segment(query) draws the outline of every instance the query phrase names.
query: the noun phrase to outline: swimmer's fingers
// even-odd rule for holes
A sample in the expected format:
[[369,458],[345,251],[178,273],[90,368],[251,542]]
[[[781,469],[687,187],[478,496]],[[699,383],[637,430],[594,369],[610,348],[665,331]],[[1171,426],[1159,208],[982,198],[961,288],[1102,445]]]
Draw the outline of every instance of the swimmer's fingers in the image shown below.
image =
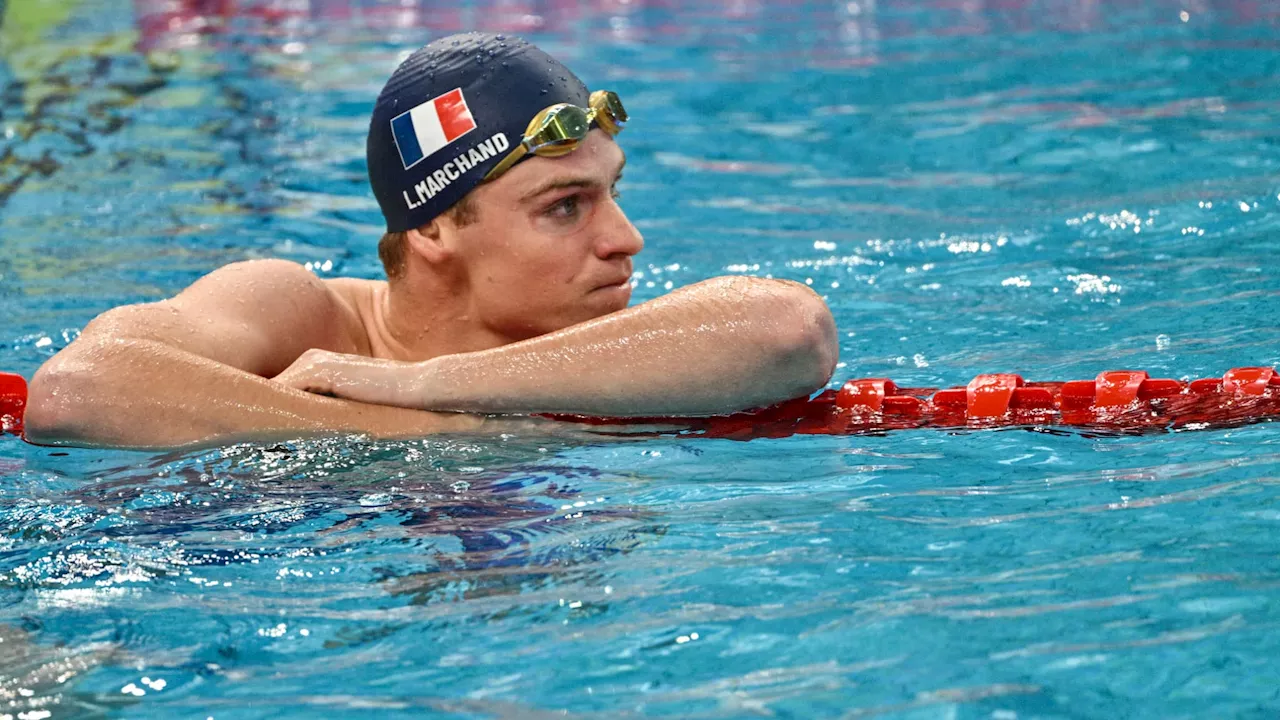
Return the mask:
[[340,371],[336,361],[337,354],[322,350],[312,349],[307,351],[293,362],[287,369],[273,378],[274,381],[310,393],[328,396],[336,396],[335,389],[337,384],[336,377]]
[[306,392],[367,403],[422,409],[418,403],[417,382],[419,372],[417,364],[377,359],[313,349],[307,351],[273,380]]

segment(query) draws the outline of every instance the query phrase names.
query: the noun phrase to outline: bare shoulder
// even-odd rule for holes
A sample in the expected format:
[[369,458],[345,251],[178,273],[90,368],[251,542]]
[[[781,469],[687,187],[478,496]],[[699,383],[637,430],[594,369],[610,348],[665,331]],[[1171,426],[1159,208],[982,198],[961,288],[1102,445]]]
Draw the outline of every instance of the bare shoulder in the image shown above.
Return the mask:
[[327,284],[304,266],[284,260],[265,259],[232,263],[208,273],[171,299],[108,310],[85,329],[83,337],[99,341],[134,340],[156,342],[260,375],[268,376],[281,370],[308,349],[318,348],[340,352],[359,352],[360,327],[350,319],[339,296]]
[[295,262],[278,259],[260,259],[232,263],[216,269],[198,280],[173,299],[180,300],[187,297],[198,300],[223,298],[238,301],[259,301],[276,302],[284,300],[306,303],[326,303],[334,300],[330,288],[310,270]]
[[280,317],[277,313],[302,317],[328,314],[337,305],[332,291],[313,273],[297,263],[281,260],[265,259],[232,263],[216,269],[201,277],[173,297],[158,301],[117,307],[100,314],[85,331],[104,331],[114,335],[145,336],[147,329],[197,319],[211,323],[222,321],[243,321],[251,325],[270,317]]

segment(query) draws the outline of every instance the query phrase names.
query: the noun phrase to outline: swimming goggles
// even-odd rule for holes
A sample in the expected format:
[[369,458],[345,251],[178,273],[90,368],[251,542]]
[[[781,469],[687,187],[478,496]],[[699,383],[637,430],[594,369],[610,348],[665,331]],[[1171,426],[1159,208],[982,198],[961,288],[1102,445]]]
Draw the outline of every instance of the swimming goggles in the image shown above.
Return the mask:
[[616,136],[626,125],[628,115],[617,94],[612,91],[598,90],[590,94],[588,110],[566,103],[555,104],[539,112],[530,122],[520,144],[485,176],[484,182],[492,181],[507,171],[529,153],[542,157],[559,157],[574,151],[586,138],[593,122],[611,136]]

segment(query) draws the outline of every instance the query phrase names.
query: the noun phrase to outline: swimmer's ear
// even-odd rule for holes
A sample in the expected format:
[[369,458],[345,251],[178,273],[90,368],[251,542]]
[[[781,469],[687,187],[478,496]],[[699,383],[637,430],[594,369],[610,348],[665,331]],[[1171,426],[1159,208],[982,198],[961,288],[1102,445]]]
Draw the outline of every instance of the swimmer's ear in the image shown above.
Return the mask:
[[406,231],[406,241],[412,251],[431,264],[437,264],[448,260],[453,256],[452,243],[444,236],[448,232],[441,220],[437,217],[427,224],[417,228],[412,228]]

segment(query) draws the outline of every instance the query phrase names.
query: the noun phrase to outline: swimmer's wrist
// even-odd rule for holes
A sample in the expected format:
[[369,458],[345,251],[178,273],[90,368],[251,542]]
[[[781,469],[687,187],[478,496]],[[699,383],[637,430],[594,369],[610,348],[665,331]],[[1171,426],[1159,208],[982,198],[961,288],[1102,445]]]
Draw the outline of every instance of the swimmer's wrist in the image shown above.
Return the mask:
[[363,369],[362,376],[355,380],[365,387],[373,402],[412,409],[427,410],[437,410],[429,402],[426,390],[433,385],[428,378],[430,372],[426,362],[381,361],[381,366]]
[[458,411],[463,409],[456,406],[458,399],[452,385],[448,380],[447,364],[451,356],[442,356],[418,363],[414,366],[416,371],[412,380],[412,396],[421,409],[440,411]]
[[501,412],[509,408],[500,407],[495,398],[509,398],[509,387],[499,378],[485,373],[482,353],[459,353],[436,357],[418,364],[418,373],[415,379],[416,386],[414,392],[421,408],[446,412],[483,413]]

